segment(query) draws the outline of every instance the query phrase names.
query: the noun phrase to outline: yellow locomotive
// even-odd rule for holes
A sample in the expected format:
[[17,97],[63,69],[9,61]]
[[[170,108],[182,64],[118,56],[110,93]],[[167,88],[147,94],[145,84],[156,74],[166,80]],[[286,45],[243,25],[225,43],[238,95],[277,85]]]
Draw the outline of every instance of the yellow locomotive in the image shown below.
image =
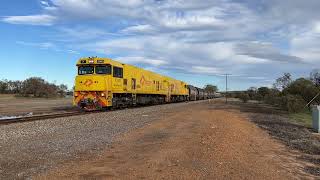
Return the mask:
[[77,61],[78,73],[75,79],[74,100],[74,105],[89,110],[101,109],[109,107],[121,107],[132,106],[140,104],[158,104],[162,103],[184,101],[188,100],[189,93],[187,84],[185,82],[181,81],[130,65],[121,63],[108,58],[88,57],[90,58],[82,58]]

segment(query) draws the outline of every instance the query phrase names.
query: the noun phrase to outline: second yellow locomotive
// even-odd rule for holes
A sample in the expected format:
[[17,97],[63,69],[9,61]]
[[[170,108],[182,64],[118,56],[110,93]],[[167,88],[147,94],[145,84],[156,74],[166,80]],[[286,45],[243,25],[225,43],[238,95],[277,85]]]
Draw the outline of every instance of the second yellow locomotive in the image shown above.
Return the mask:
[[88,57],[90,58],[82,58],[77,61],[78,73],[75,80],[74,99],[74,104],[84,109],[91,110],[100,109],[110,107],[121,107],[132,106],[140,104],[158,104],[168,102],[175,102],[188,100],[189,91],[186,82],[181,81],[130,65],[121,63],[108,58]]

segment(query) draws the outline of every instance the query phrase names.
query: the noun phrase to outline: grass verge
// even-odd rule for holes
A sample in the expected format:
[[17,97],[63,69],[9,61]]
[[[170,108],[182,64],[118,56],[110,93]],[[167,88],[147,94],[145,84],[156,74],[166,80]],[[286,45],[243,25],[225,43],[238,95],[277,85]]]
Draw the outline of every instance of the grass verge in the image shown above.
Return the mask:
[[289,121],[295,123],[305,126],[309,128],[313,127],[312,126],[312,113],[309,111],[308,110],[301,112],[297,113],[293,113],[289,114]]

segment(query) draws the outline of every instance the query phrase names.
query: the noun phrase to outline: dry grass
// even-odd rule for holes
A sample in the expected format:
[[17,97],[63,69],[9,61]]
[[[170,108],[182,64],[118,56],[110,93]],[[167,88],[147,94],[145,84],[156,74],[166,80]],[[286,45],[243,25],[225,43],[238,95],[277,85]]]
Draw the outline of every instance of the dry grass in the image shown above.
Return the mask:
[[295,123],[300,124],[304,126],[309,127],[311,128],[312,126],[312,116],[311,112],[307,111],[303,111],[305,112],[294,113],[289,115],[290,119],[290,121]]
[[59,111],[63,111],[72,109],[72,97],[64,98],[34,98],[16,97],[12,94],[0,94],[0,116],[6,116],[21,115],[26,114],[31,112],[34,114],[45,113]]

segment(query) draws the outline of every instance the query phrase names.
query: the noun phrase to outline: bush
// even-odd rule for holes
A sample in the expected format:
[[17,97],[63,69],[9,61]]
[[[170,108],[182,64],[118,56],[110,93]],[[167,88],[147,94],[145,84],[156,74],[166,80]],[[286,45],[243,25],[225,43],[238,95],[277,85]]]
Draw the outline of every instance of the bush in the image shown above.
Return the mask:
[[[265,103],[276,106],[280,108],[289,112],[297,112],[301,111],[308,102],[313,99],[313,104],[320,104],[320,96],[314,99],[313,98],[320,92],[320,88],[318,82],[320,73],[313,73],[311,80],[309,79],[301,78],[294,80],[291,79],[291,75],[289,73],[285,73],[283,77],[277,79],[275,86],[276,88],[261,87],[256,90],[253,88],[248,89],[249,97],[256,99],[257,100],[263,100]],[[248,101],[247,96],[243,94],[239,98],[245,102]]]
[[281,104],[280,101],[281,101],[280,92],[274,89],[270,89],[270,90],[267,95],[266,93],[264,97],[263,96],[263,101],[268,104],[273,105],[277,105]]
[[264,96],[260,95],[262,94],[259,94],[255,95],[255,96],[254,100],[261,101],[264,99]]
[[306,102],[300,95],[296,95],[288,94],[289,95],[279,96],[275,96],[267,95],[265,98],[265,102],[268,104],[274,105],[280,108],[289,112],[298,112],[302,110],[307,103]]
[[1,80],[0,83],[0,93],[5,94],[3,93],[8,93],[9,88],[8,85],[8,81],[6,80]]
[[250,98],[250,96],[246,93],[241,93],[239,96],[239,97],[244,103],[248,102],[248,101]]
[[[308,102],[314,98],[319,92],[320,90],[313,82],[307,79],[301,78],[299,78],[290,84],[287,88],[282,91],[283,95],[287,95],[289,94],[293,95],[297,95],[304,99],[304,101]],[[316,101],[314,102],[320,103],[319,98],[314,100]]]
[[18,94],[19,96],[30,97],[43,97],[47,98],[54,97],[59,97],[57,96],[63,97],[66,95],[67,91],[67,87],[66,85],[62,85],[58,86],[52,83],[50,83],[41,78],[37,77],[31,77],[22,82],[22,86],[21,89]]
[[294,112],[294,113],[302,111],[305,105],[307,104],[305,100],[299,95],[287,95],[286,98],[286,110],[289,112]]

